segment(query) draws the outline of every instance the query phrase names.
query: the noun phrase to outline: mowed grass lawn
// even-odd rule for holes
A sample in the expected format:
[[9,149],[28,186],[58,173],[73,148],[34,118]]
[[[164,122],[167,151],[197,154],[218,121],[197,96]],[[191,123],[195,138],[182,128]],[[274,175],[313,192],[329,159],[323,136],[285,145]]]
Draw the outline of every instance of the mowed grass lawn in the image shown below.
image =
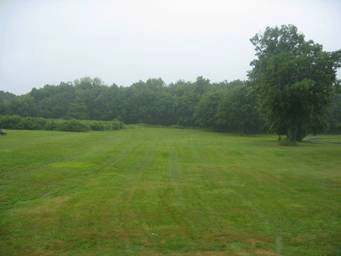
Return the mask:
[[[185,256],[242,255],[341,255],[341,145],[337,143],[303,143],[296,147],[277,146],[275,136],[236,136],[199,131],[164,128],[136,128],[112,132],[73,133],[40,131],[9,131],[7,136],[0,137],[0,255],[181,255]],[[341,142],[341,136],[333,139]]]

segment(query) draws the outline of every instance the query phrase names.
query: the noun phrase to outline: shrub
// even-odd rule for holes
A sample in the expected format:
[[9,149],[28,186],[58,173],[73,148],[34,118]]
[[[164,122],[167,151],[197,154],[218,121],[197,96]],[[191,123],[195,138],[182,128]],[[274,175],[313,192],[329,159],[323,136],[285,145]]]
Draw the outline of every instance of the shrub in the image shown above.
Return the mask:
[[2,126],[2,128],[11,129],[24,129],[21,116],[16,115],[13,115],[9,116],[1,116],[0,118],[0,122]]
[[113,119],[112,124],[112,130],[118,130],[123,128],[124,126],[123,122],[117,119]]
[[84,123],[79,120],[72,119],[70,120],[65,120],[58,126],[60,130],[65,131],[70,131],[85,132],[90,130],[90,127]]
[[90,126],[91,130],[98,131],[111,130],[111,123],[107,121],[88,121],[88,125]]
[[35,117],[22,117],[15,115],[8,115],[6,116],[0,116],[0,128],[13,129],[39,130],[50,130],[69,131],[84,132],[92,130],[96,131],[113,130],[117,130],[122,129],[124,124],[120,121],[116,119],[112,121],[105,121],[83,120],[79,120],[73,119],[69,120],[57,119],[47,119]]
[[45,123],[45,125],[43,129],[46,130],[57,130],[58,122],[55,120],[51,119],[47,119]]

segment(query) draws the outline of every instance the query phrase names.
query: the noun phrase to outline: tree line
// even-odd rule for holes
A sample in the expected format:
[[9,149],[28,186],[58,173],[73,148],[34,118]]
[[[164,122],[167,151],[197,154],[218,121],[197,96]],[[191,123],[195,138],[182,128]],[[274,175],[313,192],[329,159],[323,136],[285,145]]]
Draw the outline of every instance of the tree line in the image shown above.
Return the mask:
[[251,63],[252,70],[248,74],[248,81],[239,80],[214,83],[200,75],[194,82],[180,80],[167,85],[161,78],[139,81],[127,87],[117,86],[116,84],[106,85],[98,78],[85,77],[73,82],[62,82],[58,85],[47,85],[39,89],[34,88],[29,93],[19,96],[0,91],[0,115],[17,115],[23,117],[39,117],[51,119],[82,120],[96,120],[109,121],[115,119],[128,123],[141,123],[158,125],[207,128],[219,131],[246,134],[264,133],[268,131],[281,135],[287,135],[291,141],[300,141],[306,134],[319,132],[336,133],[341,132],[341,91],[340,80],[336,80],[336,69],[341,66],[341,51],[325,52],[320,44],[305,40],[303,34],[298,33],[294,25],[271,28],[269,26],[263,34],[257,34],[249,40],[255,46],[256,58]]
[[157,125],[175,125],[183,127],[199,127],[225,131],[247,133],[259,133],[263,131],[263,123],[256,109],[255,98],[246,82],[238,80],[231,82],[212,83],[203,77],[198,77],[195,82],[179,81],[166,85],[162,79],[149,79],[145,81],[139,81],[128,87],[120,87],[115,84],[107,86],[98,78],[87,77],[67,83],[62,82],[58,85],[47,85],[39,89],[33,89],[27,94],[18,96],[8,93],[0,92],[0,115],[15,115],[25,117],[41,117],[51,119],[105,120],[119,119],[125,123],[141,123]]
[[[247,134],[253,134],[266,132],[266,124],[257,108],[257,94],[253,87],[246,81],[237,80],[230,82],[211,83],[208,79],[199,76],[195,82],[179,81],[166,85],[162,79],[152,79],[137,82],[128,87],[120,87],[115,84],[106,87],[99,78],[93,79],[86,77],[72,82],[62,82],[58,85],[47,85],[39,89],[33,89],[27,94],[18,96],[0,91],[0,116],[13,115],[24,117],[42,117],[47,119],[86,120],[95,120],[110,121],[117,118],[127,124],[136,123],[141,123],[157,125],[176,125],[180,127],[194,127],[207,128],[220,131]],[[324,131],[333,133],[341,131],[341,91],[336,91],[330,106],[329,118]]]

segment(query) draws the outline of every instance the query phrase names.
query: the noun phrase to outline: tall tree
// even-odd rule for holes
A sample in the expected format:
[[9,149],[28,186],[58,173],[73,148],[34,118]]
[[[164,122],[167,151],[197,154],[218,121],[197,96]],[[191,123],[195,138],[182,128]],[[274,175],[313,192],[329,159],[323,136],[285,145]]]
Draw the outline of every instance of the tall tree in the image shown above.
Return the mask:
[[294,142],[301,141],[309,131],[315,133],[322,130],[325,119],[327,107],[331,99],[333,92],[333,85],[336,80],[336,70],[341,64],[340,51],[332,52],[328,52],[324,51],[322,45],[310,41],[306,41],[304,35],[298,32],[296,27],[292,25],[283,25],[279,28],[277,27],[273,28],[267,27],[263,34],[257,34],[249,40],[255,46],[256,56],[257,58],[251,62],[252,69],[248,74],[251,81],[257,91],[259,108],[270,125],[273,130],[279,134],[286,134],[289,141]]

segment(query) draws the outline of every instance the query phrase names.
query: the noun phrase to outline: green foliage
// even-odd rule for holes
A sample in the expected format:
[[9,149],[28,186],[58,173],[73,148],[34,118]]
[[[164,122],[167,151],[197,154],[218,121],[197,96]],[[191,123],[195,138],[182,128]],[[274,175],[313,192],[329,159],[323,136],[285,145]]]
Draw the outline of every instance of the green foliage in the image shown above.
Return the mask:
[[[264,123],[257,109],[256,97],[264,94],[264,99],[273,100],[272,107],[278,112],[286,111],[284,119],[279,119],[276,114],[272,119],[268,119],[274,131],[281,134],[287,134],[286,126],[292,122],[291,113],[301,108],[299,119],[305,122],[313,119],[311,130],[317,132],[322,129],[324,122],[328,122],[327,132],[338,132],[337,124],[341,122],[338,114],[340,107],[338,101],[333,97],[333,103],[329,111],[330,115],[305,115],[306,110],[317,112],[314,103],[316,99],[314,92],[306,96],[307,91],[315,90],[317,82],[311,79],[306,79],[287,85],[281,93],[272,95],[273,91],[269,89],[270,93],[265,93],[265,89],[260,93],[259,89],[248,82],[237,80],[229,82],[212,83],[207,79],[200,76],[193,82],[180,80],[167,86],[161,78],[144,81],[139,81],[128,87],[120,87],[115,84],[109,87],[103,84],[99,78],[82,78],[73,82],[61,82],[58,86],[46,85],[40,89],[34,89],[26,95],[18,96],[0,91],[0,115],[15,115],[23,117],[46,118],[44,130],[70,129],[66,123],[58,121],[59,119],[72,120],[93,120],[89,122],[81,121],[82,124],[72,121],[75,130],[101,130],[120,129],[121,121],[111,121],[117,119],[130,124],[144,124],[177,127],[197,127],[242,134],[264,133]],[[268,68],[269,72],[277,72],[275,66],[290,70],[285,75],[291,73],[290,58],[284,54],[273,58],[272,63]],[[36,124],[28,119],[25,124],[17,125],[18,129],[23,126],[27,129],[41,129],[42,124]],[[307,126],[298,131],[292,130],[292,133],[305,133]],[[337,92],[338,85],[336,82],[333,86],[333,91]],[[288,60],[279,65],[280,58]]]
[[124,127],[124,123],[118,120],[119,119],[114,119],[112,122],[111,127],[112,125],[112,130],[116,130],[123,129]]
[[198,126],[226,132],[235,132],[243,134],[261,133],[262,131],[263,124],[256,109],[256,96],[251,88],[244,81],[237,80],[230,83],[222,84],[217,84],[202,96],[194,114],[195,121]]
[[21,117],[17,115],[7,115],[5,116],[0,116],[0,128],[12,129],[25,130],[50,130],[67,131],[84,132],[92,130],[95,131],[114,130],[118,130],[124,128],[124,123],[116,119],[113,122],[109,121],[78,120],[72,119],[68,120],[58,119],[49,119],[33,117]]
[[0,90],[0,115],[3,115],[8,113],[9,111],[8,106],[10,101],[14,99],[16,96],[13,94],[6,92]]
[[203,95],[200,100],[197,107],[196,108],[194,115],[195,124],[199,126],[199,127],[217,129],[218,127],[218,122],[217,113],[218,115],[220,105],[225,95],[223,94],[226,94],[224,90],[217,88],[218,89],[213,89]]
[[272,28],[268,27],[263,34],[256,34],[250,41],[255,47],[257,59],[253,60],[251,64],[253,68],[249,73],[249,77],[257,92],[259,105],[258,106],[273,131],[279,134],[286,134],[291,142],[301,141],[308,132],[316,133],[323,130],[326,119],[327,108],[333,94],[333,85],[336,80],[336,68],[340,66],[340,57],[337,52],[331,53],[324,51],[321,45],[317,44],[312,41],[304,41],[304,35],[297,32],[297,28],[293,25],[284,26]]
[[169,125],[175,122],[175,104],[173,98],[162,79],[149,79],[145,82],[141,81],[134,83],[131,87],[123,89],[122,112],[118,116],[128,123],[139,123],[154,124]]
[[218,117],[218,122],[221,129],[225,131],[238,132],[244,134],[249,134],[262,133],[264,125],[256,109],[256,96],[254,90],[245,83],[241,83],[240,85],[231,87],[224,96],[219,108]]
[[339,93],[335,95],[334,94],[331,105],[329,109],[328,122],[328,129],[325,131],[328,133],[341,134],[341,93]]
[[90,127],[85,123],[79,120],[72,119],[70,120],[65,120],[61,122],[60,121],[58,125],[57,123],[57,130],[70,131],[81,132],[85,132],[90,130]]
[[335,93],[337,94],[341,94],[341,80],[336,80],[334,87]]
[[34,99],[32,96],[28,95],[24,95],[22,96],[18,96],[12,99],[8,104],[8,108],[9,114],[13,115],[30,116],[34,116],[36,106],[34,103]]

